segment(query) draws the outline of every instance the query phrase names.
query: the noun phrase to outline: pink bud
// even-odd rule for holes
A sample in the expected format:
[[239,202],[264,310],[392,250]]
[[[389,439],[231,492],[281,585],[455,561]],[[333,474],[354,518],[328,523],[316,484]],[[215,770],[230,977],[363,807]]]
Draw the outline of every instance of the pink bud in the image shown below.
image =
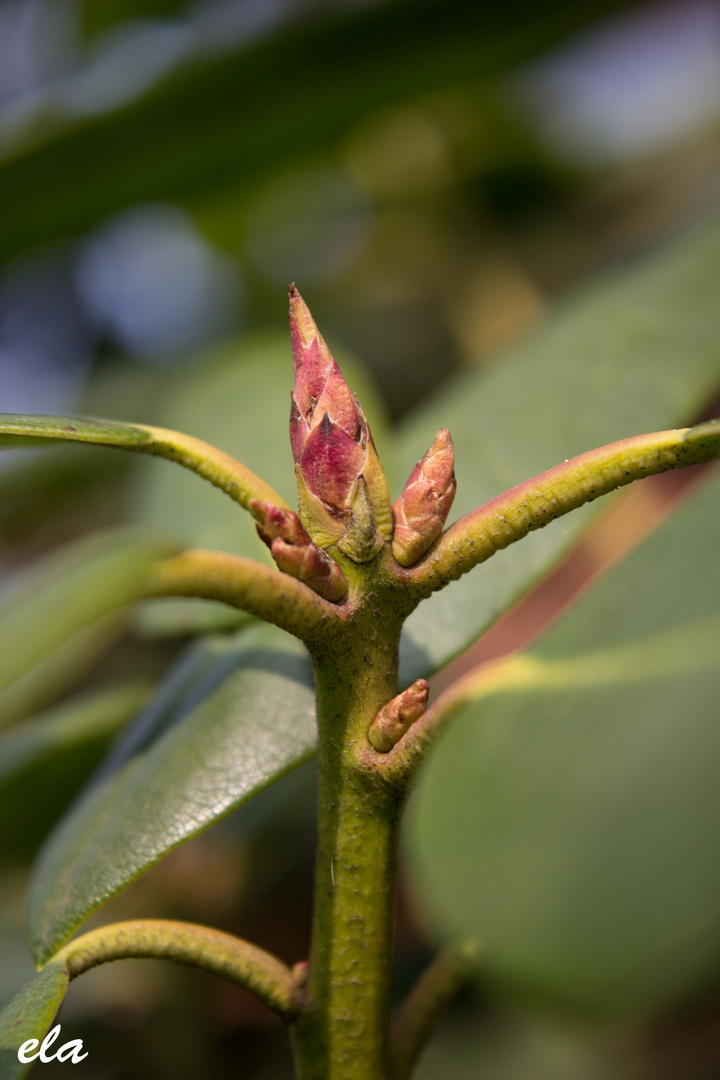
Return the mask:
[[356,562],[370,561],[392,535],[392,516],[387,485],[366,420],[356,397],[352,394],[318,330],[306,305],[293,285],[289,288],[291,334],[295,375],[290,422],[290,438],[296,469],[300,517],[317,544],[324,548],[334,545]]
[[378,752],[387,753],[392,749],[413,724],[426,711],[429,689],[427,681],[420,678],[408,688],[385,705],[376,716],[368,732],[369,741]]
[[347,592],[347,583],[337,564],[311,540],[297,515],[291,510],[284,509],[259,499],[251,499],[250,508],[257,520],[256,525],[259,536],[268,546],[279,569],[304,582],[317,593],[330,601],[339,601]]
[[393,507],[395,522],[392,546],[394,558],[401,566],[409,566],[417,562],[429,548],[441,532],[455,496],[456,484],[454,473],[454,453],[452,441],[448,431],[442,428],[437,434],[432,447],[414,468],[402,494]]
[[291,970],[292,978],[297,987],[303,988],[307,983],[309,975],[309,963],[306,961],[301,961],[294,964]]

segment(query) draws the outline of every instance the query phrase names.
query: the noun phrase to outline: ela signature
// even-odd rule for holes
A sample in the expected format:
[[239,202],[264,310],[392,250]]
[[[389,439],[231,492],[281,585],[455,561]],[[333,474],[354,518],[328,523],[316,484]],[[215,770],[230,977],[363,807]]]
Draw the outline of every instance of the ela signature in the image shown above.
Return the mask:
[[[75,1065],[87,1057],[88,1053],[80,1053],[83,1049],[83,1042],[79,1039],[75,1039],[61,1045],[55,1053],[50,1054],[46,1052],[58,1038],[62,1027],[58,1024],[47,1033],[41,1045],[37,1039],[29,1039],[20,1046],[17,1056],[19,1061],[23,1063],[29,1063],[39,1059],[43,1064],[56,1060],[60,1062],[69,1061]],[[39,1050],[35,1050],[39,1046]]]

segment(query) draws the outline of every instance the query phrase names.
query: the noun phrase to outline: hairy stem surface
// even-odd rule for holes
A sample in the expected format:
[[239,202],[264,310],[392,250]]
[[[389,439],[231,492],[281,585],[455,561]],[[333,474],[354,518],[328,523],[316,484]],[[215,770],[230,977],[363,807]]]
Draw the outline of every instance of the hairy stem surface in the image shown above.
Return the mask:
[[239,608],[278,626],[306,642],[325,628],[339,621],[338,608],[320,597],[302,582],[287,574],[245,557],[204,549],[191,549],[179,555],[156,563],[147,574],[144,596],[189,596],[218,601]]
[[409,589],[420,588],[427,594],[443,587],[506,547],[568,512],[636,480],[670,470],[715,460],[720,457],[720,422],[713,420],[691,428],[671,430],[633,437],[595,449],[562,463],[498,496],[454,523],[442,535],[425,558],[404,574]]
[[361,612],[336,637],[314,652],[320,739],[320,781],[315,906],[309,981],[309,1006],[295,1023],[293,1033],[298,1075],[302,1080],[383,1080],[387,1071],[387,1036],[396,852],[401,799],[391,787],[380,784],[361,761],[369,727],[378,710],[397,693],[397,650],[401,620],[397,612],[379,607],[366,597]]
[[71,979],[98,965],[118,959],[135,958],[169,959],[200,968],[248,989],[282,1016],[290,1018],[296,1014],[300,1006],[298,989],[288,968],[269,953],[229,934],[198,925],[167,920],[149,919],[116,923],[88,933],[66,945],[51,961],[64,963]]

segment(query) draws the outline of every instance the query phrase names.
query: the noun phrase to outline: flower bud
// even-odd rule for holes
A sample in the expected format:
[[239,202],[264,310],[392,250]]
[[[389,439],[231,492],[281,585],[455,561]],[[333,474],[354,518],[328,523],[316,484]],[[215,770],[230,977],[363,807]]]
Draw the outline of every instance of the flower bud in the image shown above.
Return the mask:
[[256,526],[259,536],[268,547],[279,569],[302,581],[317,593],[330,601],[339,601],[347,592],[347,583],[337,564],[312,541],[295,513],[259,499],[251,499],[250,508],[256,519]]
[[392,545],[393,555],[400,565],[409,566],[417,562],[429,548],[441,532],[455,496],[456,484],[454,473],[454,454],[452,441],[447,430],[441,429],[437,434],[432,447],[418,463],[413,470],[402,494],[393,507],[395,522]]
[[392,749],[413,724],[426,711],[429,688],[426,680],[419,679],[380,710],[373,721],[368,733],[369,740],[374,748],[381,753],[387,753]]
[[387,483],[374,446],[367,422],[356,397],[352,394],[318,330],[306,305],[293,285],[289,289],[290,321],[295,377],[290,423],[290,438],[296,469],[300,517],[315,542],[322,548],[333,545],[356,562],[368,562],[392,536],[392,513]]
[[296,986],[302,988],[307,984],[309,976],[309,961],[301,961],[294,964],[291,970],[292,979]]

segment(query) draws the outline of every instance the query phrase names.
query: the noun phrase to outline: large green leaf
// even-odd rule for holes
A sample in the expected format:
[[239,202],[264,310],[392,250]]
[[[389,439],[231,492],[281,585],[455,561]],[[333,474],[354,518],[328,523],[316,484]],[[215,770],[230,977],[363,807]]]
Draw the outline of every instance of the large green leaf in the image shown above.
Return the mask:
[[149,565],[163,555],[176,551],[178,547],[145,534],[124,531],[97,535],[75,543],[47,557],[18,578],[0,603],[0,691],[4,690],[48,657],[76,633],[108,613],[133,601],[140,595]]
[[0,1075],[3,1080],[17,1080],[28,1072],[31,1066],[18,1061],[18,1049],[29,1039],[42,1040],[49,1028],[65,995],[70,977],[64,964],[53,963],[44,968],[17,994],[0,1015]]
[[[458,517],[512,486],[564,460],[618,439],[692,421],[720,383],[720,313],[716,284],[720,270],[720,223],[717,219],[667,248],[612,276],[571,301],[489,373],[480,372],[449,388],[404,427],[397,446],[407,472],[430,444],[438,427],[449,427],[455,444],[458,491],[451,517]],[[468,645],[567,550],[587,523],[593,508],[583,508],[524,539],[422,605],[409,620],[404,642],[405,682],[436,668]]]
[[77,508],[112,487],[116,492],[121,490],[131,458],[127,455],[109,453],[103,448],[92,450],[87,446],[71,446],[65,443],[61,448],[43,441],[46,453],[33,452],[15,467],[0,472],[0,529],[4,538],[15,544],[22,542],[28,531],[46,523],[50,514],[67,512],[68,503]]
[[38,664],[15,681],[0,694],[0,728],[33,715],[49,707],[67,693],[72,691],[116,641],[126,628],[128,617],[126,612],[118,611],[110,613],[83,629],[79,630]]
[[91,912],[124,888],[167,853],[218,820],[313,754],[315,744],[314,701],[310,663],[301,646],[272,627],[259,626],[243,631],[237,639],[209,639],[198,646],[194,658],[169,680],[155,708],[150,708],[131,745],[115,764],[118,768],[88,792],[49,839],[36,868],[29,901],[29,933],[35,958],[48,958]]
[[511,5],[481,4],[468,0],[402,0],[295,22],[287,31],[245,49],[198,58],[136,102],[107,115],[65,125],[45,116],[34,145],[19,145],[17,136],[0,169],[0,205],[4,208],[0,258],[46,238],[77,234],[111,211],[140,200],[163,198],[197,199],[219,190],[246,191],[278,169],[328,149],[367,110],[508,68],[598,15],[622,6],[621,0],[565,0],[540,8],[531,0],[517,0]]
[[411,856],[427,902],[443,933],[478,936],[485,944],[484,977],[521,992],[592,1010],[641,1012],[666,1007],[717,978],[720,971],[720,866],[716,852],[720,825],[720,569],[720,474],[715,476],[677,515],[596,586],[533,650],[508,660],[480,697],[459,715],[427,764],[413,815]]
[[113,735],[137,713],[148,698],[150,687],[146,682],[136,682],[93,691],[66,702],[43,715],[26,720],[0,735],[0,846],[4,859],[21,859],[32,853],[99,762]]

